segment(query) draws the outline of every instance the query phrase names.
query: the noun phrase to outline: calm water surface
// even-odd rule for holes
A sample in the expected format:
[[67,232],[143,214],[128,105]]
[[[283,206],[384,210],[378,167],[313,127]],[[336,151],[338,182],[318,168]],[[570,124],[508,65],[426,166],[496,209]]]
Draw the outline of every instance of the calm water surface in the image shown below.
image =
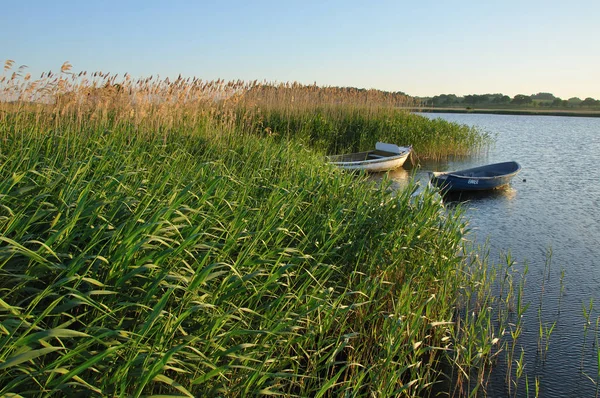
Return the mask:
[[[493,259],[500,261],[502,253],[510,252],[520,271],[528,266],[525,289],[525,299],[530,305],[523,319],[524,329],[520,342],[525,350],[525,373],[529,376],[530,393],[533,397],[534,376],[540,378],[540,397],[595,397],[597,393],[595,382],[600,381],[598,362],[599,348],[594,343],[600,307],[600,118],[457,114],[422,114],[431,118],[441,118],[463,124],[475,125],[496,136],[496,144],[484,155],[464,160],[441,163],[422,163],[415,176],[423,182],[427,182],[427,172],[460,169],[483,164],[513,160],[521,164],[522,170],[507,190],[490,195],[472,198],[463,204],[476,241],[483,242],[489,237]],[[507,396],[505,380],[506,366],[501,362],[492,373],[487,392],[491,396]],[[549,327],[555,322],[546,359],[542,361],[537,350],[541,314],[542,325]],[[594,300],[590,327],[584,348],[584,332],[586,321],[582,307],[589,307],[590,300]],[[401,185],[409,174],[401,169],[394,175]],[[552,251],[549,273],[544,276],[548,250]],[[517,396],[526,396],[523,383]]]

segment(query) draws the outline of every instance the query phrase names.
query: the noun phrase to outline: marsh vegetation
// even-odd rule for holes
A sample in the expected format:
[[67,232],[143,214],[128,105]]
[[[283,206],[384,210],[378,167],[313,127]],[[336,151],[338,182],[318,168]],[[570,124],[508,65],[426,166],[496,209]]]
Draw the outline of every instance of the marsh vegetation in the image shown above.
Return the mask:
[[491,308],[521,312],[510,274],[510,261],[500,268],[504,295],[497,297],[497,271],[480,249],[469,248],[460,208],[448,213],[432,190],[415,195],[414,183],[400,192],[390,191],[386,180],[377,185],[362,175],[347,174],[324,163],[323,154],[370,148],[378,140],[409,144],[423,157],[463,156],[485,147],[490,137],[476,129],[404,113],[395,107],[411,99],[402,95],[288,84],[278,85],[238,82],[118,78],[104,73],[72,73],[67,63],[58,74],[48,73],[36,81],[8,61],[0,85],[0,308],[0,395],[51,396],[66,393],[105,396],[177,395],[198,396],[419,396],[442,390],[453,395],[467,395],[485,386],[485,377],[505,347],[518,354],[504,337],[508,316]]

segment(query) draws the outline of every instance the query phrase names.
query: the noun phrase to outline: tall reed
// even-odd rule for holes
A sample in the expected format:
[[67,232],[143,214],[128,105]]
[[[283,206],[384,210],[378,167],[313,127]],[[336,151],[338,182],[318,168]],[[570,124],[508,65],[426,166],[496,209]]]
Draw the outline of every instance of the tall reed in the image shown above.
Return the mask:
[[99,72],[71,72],[72,67],[67,61],[56,74],[49,70],[34,81],[23,66],[12,72],[13,63],[7,61],[4,74],[0,79],[0,119],[5,126],[49,128],[62,131],[125,130],[132,136],[160,135],[164,140],[171,132],[212,129],[234,131],[238,134],[272,135],[284,139],[299,139],[321,152],[331,154],[372,148],[377,140],[386,140],[402,145],[413,145],[416,154],[421,157],[463,156],[482,149],[491,142],[491,137],[478,129],[447,122],[440,119],[432,121],[405,110],[414,105],[414,100],[402,93],[390,93],[374,90],[366,90],[285,83],[230,81],[205,81],[195,78],[162,79],[158,77],[134,78],[127,74],[122,75]]
[[[293,132],[287,140],[278,133],[256,135],[251,118],[239,123],[239,87],[234,84],[179,79],[174,82],[146,80],[133,83],[105,74],[75,76],[66,63],[58,74],[46,74],[47,91],[19,82],[19,76],[2,79],[2,97],[17,99],[0,103],[0,395],[39,396],[69,394],[108,396],[174,395],[211,396],[283,395],[288,396],[415,396],[427,394],[444,376],[443,363],[450,363],[467,374],[481,365],[480,358],[493,358],[497,336],[486,309],[491,301],[484,293],[471,296],[484,279],[482,263],[465,261],[464,222],[459,211],[447,212],[431,190],[415,197],[416,185],[394,194],[387,183],[376,184],[361,176],[346,174],[324,163],[315,142]],[[457,303],[470,303],[469,297],[478,297],[473,317],[457,318]]]

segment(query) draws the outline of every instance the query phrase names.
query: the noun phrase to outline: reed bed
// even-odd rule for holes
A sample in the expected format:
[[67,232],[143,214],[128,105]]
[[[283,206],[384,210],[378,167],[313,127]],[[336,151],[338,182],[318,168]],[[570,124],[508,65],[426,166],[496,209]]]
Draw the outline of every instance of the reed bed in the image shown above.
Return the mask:
[[[144,95],[123,85],[106,84],[106,74],[83,83],[65,65],[57,77],[48,73],[49,95],[26,84],[18,88],[16,81],[28,82],[27,75],[2,79],[4,99],[17,95],[15,100],[0,105],[0,395],[47,396],[70,394],[105,396],[238,396],[261,395],[298,396],[418,396],[430,394],[441,380],[457,380],[444,366],[460,369],[459,385],[472,382],[472,372],[488,367],[498,338],[487,311],[490,281],[485,275],[485,261],[464,254],[464,223],[459,211],[447,212],[432,191],[414,197],[415,185],[397,193],[362,176],[346,174],[322,162],[322,152],[313,150],[333,136],[314,137],[268,129],[248,109],[236,85],[177,81],[170,85],[136,82],[151,87]],[[370,107],[363,111],[378,116],[386,112]],[[83,84],[75,90],[63,88],[70,84]]]
[[234,131],[238,134],[250,134],[300,140],[321,153],[331,154],[372,149],[376,141],[387,141],[402,145],[413,145],[417,156],[425,158],[440,158],[469,155],[488,146],[493,138],[479,129],[437,119],[433,121],[407,111],[416,105],[415,100],[402,93],[391,93],[374,90],[367,90],[286,83],[231,81],[205,81],[195,78],[164,79],[157,76],[135,79],[126,73],[122,75],[99,72],[71,72],[71,65],[66,62],[56,74],[49,70],[34,81],[23,66],[15,69],[12,61],[6,61],[4,74],[0,79],[0,120],[19,126],[43,128],[49,127],[63,131],[102,130],[127,129],[131,135],[140,136],[159,134],[165,136],[174,131],[195,131],[213,128],[222,131]]
[[329,154],[363,151],[372,149],[377,141],[393,142],[402,145],[412,145],[418,156],[425,158],[439,158],[470,155],[479,150],[483,149],[492,142],[492,137],[476,128],[449,122],[439,119],[433,120],[403,111],[406,107],[413,108],[416,104],[414,100],[400,93],[384,93],[373,90],[366,90],[308,87],[293,85],[259,86],[248,91],[240,100],[239,105],[236,109],[238,122],[244,121],[251,126],[251,130],[288,137],[297,137]]

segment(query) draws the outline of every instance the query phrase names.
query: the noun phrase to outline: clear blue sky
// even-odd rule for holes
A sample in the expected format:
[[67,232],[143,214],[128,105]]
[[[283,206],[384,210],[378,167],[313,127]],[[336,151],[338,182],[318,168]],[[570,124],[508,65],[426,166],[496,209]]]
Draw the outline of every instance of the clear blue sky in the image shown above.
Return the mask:
[[64,61],[70,61],[74,71],[129,73],[136,77],[155,75],[197,77],[204,79],[288,81],[400,91],[417,96],[430,96],[443,93],[466,94],[503,93],[508,95],[550,92],[565,99],[575,96],[600,99],[600,0],[558,1],[505,0],[501,1],[356,1],[352,0],[280,1],[101,1],[22,1],[4,0],[0,6],[0,61],[13,58],[17,65],[26,64],[35,78],[43,71],[58,70]]

